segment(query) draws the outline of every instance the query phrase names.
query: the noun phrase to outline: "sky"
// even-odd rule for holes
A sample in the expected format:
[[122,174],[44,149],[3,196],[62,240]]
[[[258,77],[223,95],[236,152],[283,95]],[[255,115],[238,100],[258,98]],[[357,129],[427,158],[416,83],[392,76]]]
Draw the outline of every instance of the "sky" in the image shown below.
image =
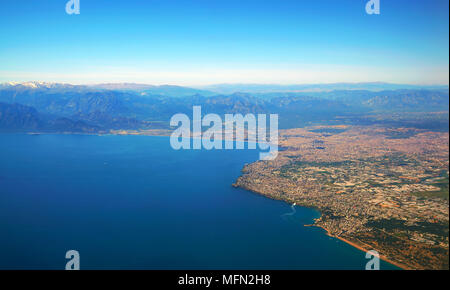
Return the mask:
[[197,86],[220,83],[303,84],[346,82],[384,82],[408,84],[449,84],[449,0],[380,0],[380,15],[368,15],[365,8],[367,0],[186,0],[80,0],[80,15],[67,15],[65,7],[68,0],[0,0],[0,82],[19,81],[41,81],[79,84],[125,82],[156,84],[173,84]]

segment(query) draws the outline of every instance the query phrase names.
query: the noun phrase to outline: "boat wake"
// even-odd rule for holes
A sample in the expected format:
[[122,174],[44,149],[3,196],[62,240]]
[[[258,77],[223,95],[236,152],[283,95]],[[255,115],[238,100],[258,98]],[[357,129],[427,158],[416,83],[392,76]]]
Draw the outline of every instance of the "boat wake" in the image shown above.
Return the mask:
[[296,204],[295,203],[291,205],[291,209],[292,211],[288,213],[286,213],[282,215],[281,216],[281,217],[285,217],[292,216],[296,213],[296,209],[295,208]]

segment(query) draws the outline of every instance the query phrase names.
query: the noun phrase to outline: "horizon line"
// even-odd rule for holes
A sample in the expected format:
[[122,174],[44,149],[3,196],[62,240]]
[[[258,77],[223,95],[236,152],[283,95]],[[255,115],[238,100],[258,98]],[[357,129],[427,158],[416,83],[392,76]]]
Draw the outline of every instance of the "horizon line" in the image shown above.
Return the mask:
[[6,81],[0,82],[0,84],[19,85],[28,83],[47,84],[57,84],[79,86],[88,86],[111,85],[134,85],[157,86],[155,87],[164,86],[195,87],[203,87],[224,86],[243,85],[278,86],[284,87],[293,86],[310,86],[333,85],[386,85],[409,86],[425,87],[440,86],[450,86],[450,83],[432,83],[428,84],[424,83],[403,83],[379,81],[355,82],[346,81],[340,82],[320,82],[314,83],[310,82],[300,83],[278,83],[238,82],[222,82],[207,84],[199,84],[185,85],[174,83],[161,83],[159,84],[155,83],[135,82],[129,81],[107,82],[86,83],[78,82],[66,82],[50,81],[30,80],[25,81]]

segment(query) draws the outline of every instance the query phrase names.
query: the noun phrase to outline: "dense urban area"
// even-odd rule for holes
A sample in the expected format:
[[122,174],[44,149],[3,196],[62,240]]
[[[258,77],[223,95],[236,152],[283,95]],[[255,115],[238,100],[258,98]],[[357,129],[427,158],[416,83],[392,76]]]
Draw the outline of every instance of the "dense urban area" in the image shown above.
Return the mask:
[[283,149],[274,161],[259,161],[245,166],[243,174],[234,185],[274,198],[304,206],[316,208],[323,214],[315,221],[314,225],[324,228],[330,236],[337,237],[362,250],[377,250],[384,259],[402,268],[409,269],[448,269],[449,246],[448,159],[448,133],[436,132],[410,128],[399,128],[395,129],[378,126],[319,126],[300,129],[292,129],[281,132],[280,143]]

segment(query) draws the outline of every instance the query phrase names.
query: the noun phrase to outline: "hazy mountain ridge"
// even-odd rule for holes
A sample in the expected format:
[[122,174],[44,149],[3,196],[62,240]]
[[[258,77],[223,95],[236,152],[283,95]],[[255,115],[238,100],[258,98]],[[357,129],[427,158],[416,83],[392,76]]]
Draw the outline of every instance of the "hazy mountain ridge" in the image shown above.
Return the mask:
[[343,90],[351,91],[352,90],[377,91],[407,89],[420,90],[418,89],[437,90],[448,90],[449,86],[447,85],[420,85],[398,84],[379,82],[367,82],[365,83],[340,83],[318,84],[278,85],[280,84],[220,84],[205,86],[201,88],[219,93],[228,94],[237,92],[252,93],[257,93],[262,94],[266,93],[307,92],[311,93],[318,92],[327,92]]
[[50,132],[60,132],[83,133],[93,133],[99,131],[98,127],[87,124],[82,121],[76,121],[66,118],[60,118],[51,119],[39,113],[35,108],[15,103],[13,104],[0,103],[0,132],[27,132],[31,131]]
[[[244,93],[205,95],[199,94],[197,90],[178,86],[155,86],[132,84],[110,84],[95,86],[84,86],[30,82],[22,84],[4,84],[0,86],[0,100],[3,104],[3,113],[0,128],[11,130],[25,129],[30,130],[43,129],[47,130],[87,132],[100,131],[107,131],[111,129],[130,129],[151,128],[153,120],[167,124],[171,117],[177,113],[192,114],[192,107],[198,105],[202,107],[203,114],[214,113],[221,115],[229,113],[236,114],[255,113],[280,114],[280,127],[285,128],[301,126],[308,122],[325,122],[340,117],[346,117],[358,120],[358,116],[371,113],[448,111],[449,101],[448,90],[442,89],[427,90],[423,89],[414,90],[406,89],[378,91],[356,90],[337,90],[329,92],[300,92],[262,93],[258,94]],[[191,91],[192,95],[180,96]],[[153,89],[152,95],[145,93]],[[7,103],[14,107],[6,107]]]
[[205,96],[211,96],[217,94],[211,91],[180,86],[170,85],[163,85],[157,86],[153,85],[130,83],[111,83],[109,84],[104,84],[92,85],[89,87],[96,89],[112,90],[128,92],[139,92],[141,96],[158,96],[181,97],[191,96],[197,94]]
[[37,110],[31,107],[26,106],[18,104],[8,104],[0,102],[0,129],[18,130],[25,129],[36,129],[42,125],[42,122],[39,117]]

